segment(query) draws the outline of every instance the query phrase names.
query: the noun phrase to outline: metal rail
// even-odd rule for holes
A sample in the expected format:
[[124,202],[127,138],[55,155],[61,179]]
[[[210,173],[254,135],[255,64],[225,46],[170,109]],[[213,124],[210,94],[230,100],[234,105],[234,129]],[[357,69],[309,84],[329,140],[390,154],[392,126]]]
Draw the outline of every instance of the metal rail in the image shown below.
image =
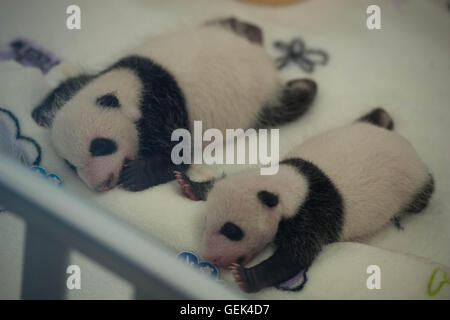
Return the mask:
[[65,299],[68,259],[68,250],[72,248],[81,252],[133,284],[135,288],[135,297],[139,299],[243,299],[241,295],[230,288],[218,283],[197,271],[185,265],[174,257],[169,250],[147,235],[127,224],[104,209],[42,179],[16,162],[0,154],[0,204],[10,211],[23,217],[27,225],[22,287],[22,299]]

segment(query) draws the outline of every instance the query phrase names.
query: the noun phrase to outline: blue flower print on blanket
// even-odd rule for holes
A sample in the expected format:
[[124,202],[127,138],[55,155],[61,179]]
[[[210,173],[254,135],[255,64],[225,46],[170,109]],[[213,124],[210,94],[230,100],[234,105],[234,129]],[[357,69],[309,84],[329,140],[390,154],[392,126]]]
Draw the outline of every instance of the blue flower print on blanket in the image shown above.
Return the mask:
[[219,274],[218,272],[218,268],[214,265],[208,262],[204,261],[205,262],[200,262],[197,256],[193,253],[185,251],[178,253],[177,258],[184,262],[186,264],[197,269],[201,272],[210,276],[214,279],[217,279]]
[[39,166],[33,166],[32,165],[31,170],[39,174],[39,176],[40,176],[48,180],[58,186],[61,186],[62,184],[62,180],[56,174],[52,173],[49,174],[45,169]]

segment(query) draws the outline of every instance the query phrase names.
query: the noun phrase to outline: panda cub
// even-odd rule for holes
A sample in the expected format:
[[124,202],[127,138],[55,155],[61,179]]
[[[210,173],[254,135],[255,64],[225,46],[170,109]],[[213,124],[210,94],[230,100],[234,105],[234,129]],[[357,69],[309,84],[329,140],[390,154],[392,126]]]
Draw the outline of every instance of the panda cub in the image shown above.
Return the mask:
[[129,190],[138,191],[173,179],[173,169],[185,170],[187,166],[179,167],[173,165],[170,157],[172,148],[177,142],[171,140],[172,131],[179,128],[192,129],[194,120],[201,120],[204,129],[215,128],[219,130],[280,125],[301,116],[308,108],[316,94],[316,85],[312,80],[304,79],[293,80],[283,85],[273,60],[262,46],[262,32],[258,27],[232,18],[214,21],[192,28],[153,37],[126,56],[97,74],[83,74],[66,80],[53,90],[32,112],[32,116],[39,125],[51,128],[52,142],[57,152],[90,188],[97,191],[105,191],[119,184]]
[[[402,214],[419,212],[426,207],[434,188],[433,178],[410,143],[400,135],[392,131],[393,123],[389,115],[382,109],[378,108],[361,118],[355,123],[314,136],[292,149],[280,164],[278,174],[261,176],[258,169],[249,169],[214,181],[194,182],[177,171],[176,176],[185,193],[192,199],[207,200],[206,225],[202,241],[201,253],[205,259],[220,266],[230,266],[236,282],[245,292],[255,292],[266,287],[276,285],[289,279],[312,263],[324,244],[333,242],[355,240],[372,234],[392,220],[397,220]],[[248,268],[243,267],[251,258],[271,242],[275,242],[276,250],[272,256],[258,265]]]

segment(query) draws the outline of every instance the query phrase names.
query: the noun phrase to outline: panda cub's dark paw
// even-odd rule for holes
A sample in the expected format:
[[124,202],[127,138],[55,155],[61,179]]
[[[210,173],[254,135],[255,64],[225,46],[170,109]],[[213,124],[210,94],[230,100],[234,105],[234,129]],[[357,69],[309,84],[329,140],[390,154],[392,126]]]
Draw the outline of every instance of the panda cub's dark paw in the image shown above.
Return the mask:
[[172,173],[173,167],[170,166],[169,161],[166,157],[160,155],[156,155],[147,158],[145,157],[141,157],[131,161],[124,165],[120,176],[119,183],[124,189],[131,191],[140,191],[161,184],[165,183],[174,179],[173,172]]
[[145,171],[147,166],[145,159],[137,159],[129,162],[123,167],[120,177],[119,182],[119,186],[124,189],[130,191],[141,191],[151,186],[149,179]]
[[232,273],[234,280],[241,290],[248,293],[253,292],[252,287],[250,284],[248,276],[245,268],[240,265],[236,263],[234,263],[229,267]]

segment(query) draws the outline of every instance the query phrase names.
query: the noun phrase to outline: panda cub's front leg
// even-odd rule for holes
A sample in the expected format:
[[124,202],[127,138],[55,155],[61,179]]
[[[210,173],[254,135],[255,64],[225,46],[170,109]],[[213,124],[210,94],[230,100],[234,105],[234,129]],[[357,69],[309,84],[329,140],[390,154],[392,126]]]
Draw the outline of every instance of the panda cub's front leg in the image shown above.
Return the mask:
[[273,255],[264,261],[254,267],[246,268],[234,262],[230,267],[232,273],[235,281],[242,290],[248,293],[256,292],[264,288],[277,285],[284,281],[285,281],[292,277],[309,264],[302,263],[292,255],[292,253],[282,249],[277,249]]
[[[156,155],[149,157],[140,157],[125,164],[122,170],[119,181],[119,185],[123,188],[130,191],[141,191],[154,186],[168,182],[174,179],[173,172],[177,167],[171,164],[171,160],[164,156],[160,155]],[[179,167],[178,170],[182,170]]]

